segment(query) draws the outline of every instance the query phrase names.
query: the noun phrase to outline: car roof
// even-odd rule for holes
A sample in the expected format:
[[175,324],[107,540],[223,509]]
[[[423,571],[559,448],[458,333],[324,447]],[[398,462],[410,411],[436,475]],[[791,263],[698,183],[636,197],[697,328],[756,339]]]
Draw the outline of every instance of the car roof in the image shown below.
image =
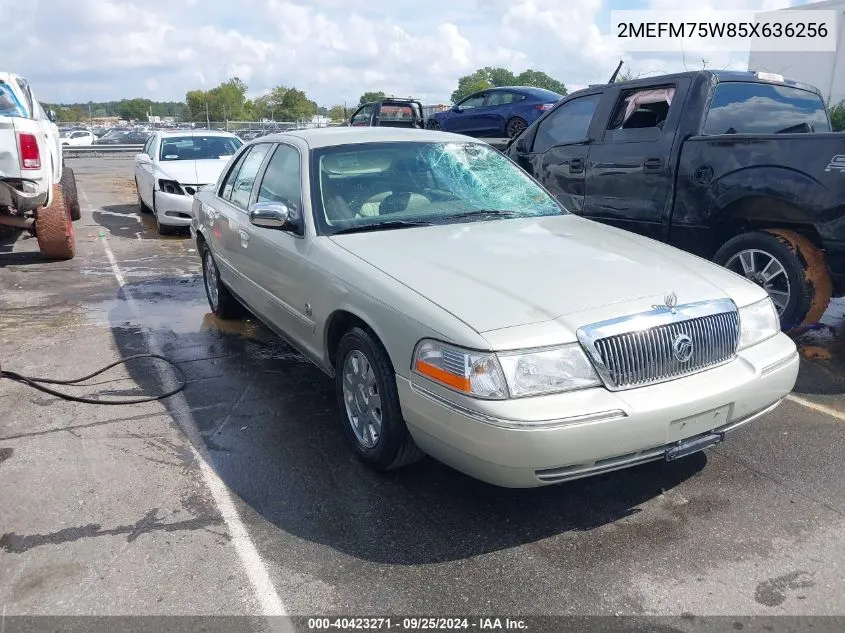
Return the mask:
[[223,131],[213,130],[169,130],[157,132],[163,137],[174,137],[197,136],[210,136],[235,137],[237,136],[233,133]]
[[310,148],[317,148],[351,144],[406,141],[417,142],[471,142],[484,144],[484,141],[462,135],[438,131],[408,128],[372,127],[335,127],[304,129],[272,134],[262,137],[254,142],[268,142],[289,140],[294,137],[302,141]]

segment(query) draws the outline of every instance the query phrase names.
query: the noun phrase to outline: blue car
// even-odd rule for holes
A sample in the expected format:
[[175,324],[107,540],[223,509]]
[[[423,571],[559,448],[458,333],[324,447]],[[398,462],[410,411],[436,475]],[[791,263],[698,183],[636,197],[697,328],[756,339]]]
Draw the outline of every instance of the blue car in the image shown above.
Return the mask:
[[550,109],[563,96],[554,92],[538,88],[519,86],[490,88],[473,94],[456,103],[451,109],[433,114],[427,124],[428,128],[463,134],[476,137],[514,138],[533,122],[546,110]]

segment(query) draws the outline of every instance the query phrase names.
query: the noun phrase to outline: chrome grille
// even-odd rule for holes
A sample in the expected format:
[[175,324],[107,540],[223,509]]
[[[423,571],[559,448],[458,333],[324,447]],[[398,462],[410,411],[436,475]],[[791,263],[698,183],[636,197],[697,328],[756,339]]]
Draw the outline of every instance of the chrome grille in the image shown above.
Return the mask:
[[[615,321],[610,324],[597,324],[586,329],[586,337],[579,331],[579,337],[596,365],[606,385],[612,389],[626,389],[660,382],[691,374],[726,362],[735,356],[739,337],[739,322],[738,313],[732,303],[718,301],[709,306],[702,304],[681,306],[674,312],[664,309]],[[692,346],[692,353],[688,360],[678,360],[673,346],[681,335],[689,336]],[[632,331],[626,331],[625,325],[636,319],[644,326]],[[716,312],[717,307],[730,309]]]

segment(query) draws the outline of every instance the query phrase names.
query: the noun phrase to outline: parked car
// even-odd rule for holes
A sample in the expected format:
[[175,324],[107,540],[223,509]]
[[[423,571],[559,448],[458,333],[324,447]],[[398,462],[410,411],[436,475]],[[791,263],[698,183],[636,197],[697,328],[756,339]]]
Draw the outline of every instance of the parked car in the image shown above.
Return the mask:
[[189,227],[191,219],[192,198],[198,189],[216,180],[229,159],[242,146],[242,141],[234,134],[212,131],[157,131],[147,140],[142,153],[135,156],[135,181],[140,213],[150,212],[154,214],[159,234],[171,234],[181,227]]
[[72,221],[79,218],[79,208],[75,183],[71,170],[64,168],[58,128],[55,124],[55,113],[44,108],[35,97],[32,87],[25,77],[6,72],[0,72],[0,225],[28,230],[35,234],[42,255],[49,259],[71,259],[76,251]]
[[517,136],[544,112],[552,107],[562,96],[557,93],[539,88],[517,86],[492,88],[475,93],[458,102],[449,110],[434,113],[428,120],[427,127],[431,129],[454,132],[476,137],[513,138]]
[[63,146],[83,146],[93,144],[95,140],[95,135],[90,130],[78,129],[71,129],[63,132],[61,136],[60,141]]
[[765,287],[777,307],[783,328],[819,321],[833,292],[837,297],[845,294],[845,133],[833,134],[818,90],[766,73],[698,71],[592,87],[569,96],[535,123],[508,150],[508,155],[537,179],[572,212],[657,239],[719,263]]
[[426,127],[423,112],[423,107],[420,101],[411,99],[386,98],[381,100],[363,104],[356,109],[345,125],[353,127],[389,127],[422,128]]
[[191,229],[201,260],[211,310],[222,319],[238,315],[241,303],[334,379],[343,428],[356,456],[381,471],[411,463],[425,452],[470,475],[498,485],[530,488],[660,459],[675,459],[722,441],[727,433],[770,410],[794,387],[799,363],[794,342],[780,331],[774,304],[763,289],[723,268],[657,242],[574,216],[506,157],[482,141],[447,133],[420,130],[336,128],[289,132],[251,141],[230,161],[217,183],[196,193]]
[[107,132],[95,141],[95,145],[119,145],[124,144],[133,145],[144,144],[150,137],[150,133],[131,130],[119,129],[115,128]]

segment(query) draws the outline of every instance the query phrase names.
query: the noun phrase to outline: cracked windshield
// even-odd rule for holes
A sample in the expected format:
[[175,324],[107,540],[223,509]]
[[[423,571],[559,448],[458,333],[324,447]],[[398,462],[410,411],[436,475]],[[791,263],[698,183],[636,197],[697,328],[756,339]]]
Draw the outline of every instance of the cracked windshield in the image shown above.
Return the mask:
[[389,143],[372,143],[352,148],[345,146],[315,152],[322,212],[319,218],[325,231],[330,233],[345,229],[363,229],[401,221],[411,223],[441,223],[552,215],[566,213],[553,198],[500,153],[482,144],[454,142],[447,143],[393,142]]

